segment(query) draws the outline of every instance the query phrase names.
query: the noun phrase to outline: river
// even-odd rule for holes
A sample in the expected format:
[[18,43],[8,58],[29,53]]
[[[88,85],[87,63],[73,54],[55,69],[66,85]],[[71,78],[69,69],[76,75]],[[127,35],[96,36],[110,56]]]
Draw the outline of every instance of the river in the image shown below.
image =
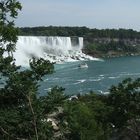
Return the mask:
[[71,95],[80,93],[81,94],[85,94],[91,92],[89,91],[94,91],[98,93],[108,93],[111,86],[112,85],[116,85],[124,79],[130,77],[134,79],[140,77],[140,56],[130,56],[132,57],[127,57],[109,58],[99,61],[85,61],[88,66],[88,68],[79,68],[78,66],[82,63],[84,63],[82,61],[72,62],[61,64],[56,64],[55,67],[55,72],[51,75],[47,75],[43,78],[43,82],[40,83],[40,87],[39,92],[40,90],[41,95],[45,95],[52,87],[56,85],[61,86],[65,89],[65,93]]

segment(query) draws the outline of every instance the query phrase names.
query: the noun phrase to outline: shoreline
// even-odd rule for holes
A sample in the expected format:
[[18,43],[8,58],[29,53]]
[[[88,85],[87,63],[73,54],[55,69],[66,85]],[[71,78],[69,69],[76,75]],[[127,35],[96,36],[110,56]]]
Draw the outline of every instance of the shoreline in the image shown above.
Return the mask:
[[133,56],[140,56],[140,53],[119,53],[117,52],[110,54],[96,53],[92,54],[86,53],[84,50],[83,53],[85,53],[87,55],[94,57],[103,59],[106,58],[115,58],[120,57]]

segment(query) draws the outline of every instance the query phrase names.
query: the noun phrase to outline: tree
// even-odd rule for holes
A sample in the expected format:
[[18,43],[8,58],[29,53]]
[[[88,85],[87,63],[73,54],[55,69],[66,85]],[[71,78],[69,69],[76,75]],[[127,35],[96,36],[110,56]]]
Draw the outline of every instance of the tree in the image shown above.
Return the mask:
[[97,124],[97,121],[96,121],[94,112],[90,109],[87,105],[80,101],[70,101],[65,104],[63,117],[62,122],[63,120],[63,125],[61,127],[63,126],[65,128],[64,135],[66,139],[71,140],[93,140],[102,139],[101,137],[103,132],[101,126]]
[[105,140],[110,139],[111,133],[112,135],[112,129],[113,131],[112,125],[109,120],[110,114],[111,112],[112,114],[112,107],[107,105],[106,103],[108,99],[107,95],[101,94],[97,94],[93,92],[90,92],[90,94],[83,95],[79,97],[79,100],[88,106],[88,107],[94,115],[94,119],[96,122],[98,127],[99,125],[101,129],[99,129],[101,137],[100,135],[100,139],[102,140]]
[[[121,83],[118,84],[118,86],[112,86],[110,90],[110,94],[108,96],[108,103],[106,103],[110,106],[112,106],[113,110],[111,114],[110,115],[110,121],[114,126],[115,129],[119,131],[117,132],[121,134],[120,135],[122,134],[124,138],[125,137],[129,136],[129,138],[133,137],[133,140],[137,140],[140,139],[140,126],[139,128],[140,120],[140,84],[140,80],[139,78],[133,81],[131,78],[127,78],[129,79],[126,79]],[[118,139],[120,139],[119,137],[118,135]],[[122,133],[119,132],[124,132]]]
[[[34,57],[30,62],[30,69],[23,70],[20,66],[15,66],[15,61],[13,57],[13,53],[15,50],[15,45],[18,38],[17,37],[18,30],[19,29],[15,28],[14,21],[18,14],[18,11],[21,10],[21,4],[16,0],[1,0],[0,5],[0,63],[0,74],[2,78],[1,83],[2,88],[0,90],[0,139],[7,140],[24,140],[28,139],[35,140],[43,139],[47,140],[48,139],[52,139],[53,133],[53,129],[51,123],[47,121],[47,113],[49,113],[55,108],[51,106],[50,110],[45,110],[47,109],[47,105],[51,100],[50,95],[42,97],[38,96],[38,87],[39,87],[38,83],[44,75],[49,74],[53,72],[54,68],[53,64],[43,59],[42,58],[38,60]],[[63,94],[62,89],[57,87],[51,91],[58,91],[55,93],[61,95],[62,100],[65,99]],[[55,102],[56,98],[52,101],[52,105]]]

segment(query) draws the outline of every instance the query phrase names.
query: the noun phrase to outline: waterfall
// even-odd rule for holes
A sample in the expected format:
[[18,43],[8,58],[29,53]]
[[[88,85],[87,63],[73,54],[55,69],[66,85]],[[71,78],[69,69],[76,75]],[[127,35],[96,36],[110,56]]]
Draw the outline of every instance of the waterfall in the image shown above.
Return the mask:
[[79,38],[79,45],[81,48],[82,50],[83,46],[83,37],[79,37],[78,40]]
[[59,37],[35,36],[19,36],[18,39],[16,46],[16,51],[14,54],[15,60],[16,58],[16,63],[17,65],[28,66],[29,64],[29,59],[33,58],[31,57],[42,58],[49,60],[52,62],[56,62],[71,61],[79,60],[92,59],[92,57],[86,56],[86,55],[82,53],[83,43],[83,38],[81,37],[75,37],[76,41],[75,42],[77,43],[73,43],[71,37]]

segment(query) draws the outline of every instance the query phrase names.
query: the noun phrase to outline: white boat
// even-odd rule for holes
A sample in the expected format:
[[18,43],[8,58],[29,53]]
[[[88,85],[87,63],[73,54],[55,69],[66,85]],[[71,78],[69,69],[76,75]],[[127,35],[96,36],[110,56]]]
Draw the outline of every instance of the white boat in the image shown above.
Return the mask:
[[80,63],[79,68],[88,68],[88,65],[85,63],[81,64]]

